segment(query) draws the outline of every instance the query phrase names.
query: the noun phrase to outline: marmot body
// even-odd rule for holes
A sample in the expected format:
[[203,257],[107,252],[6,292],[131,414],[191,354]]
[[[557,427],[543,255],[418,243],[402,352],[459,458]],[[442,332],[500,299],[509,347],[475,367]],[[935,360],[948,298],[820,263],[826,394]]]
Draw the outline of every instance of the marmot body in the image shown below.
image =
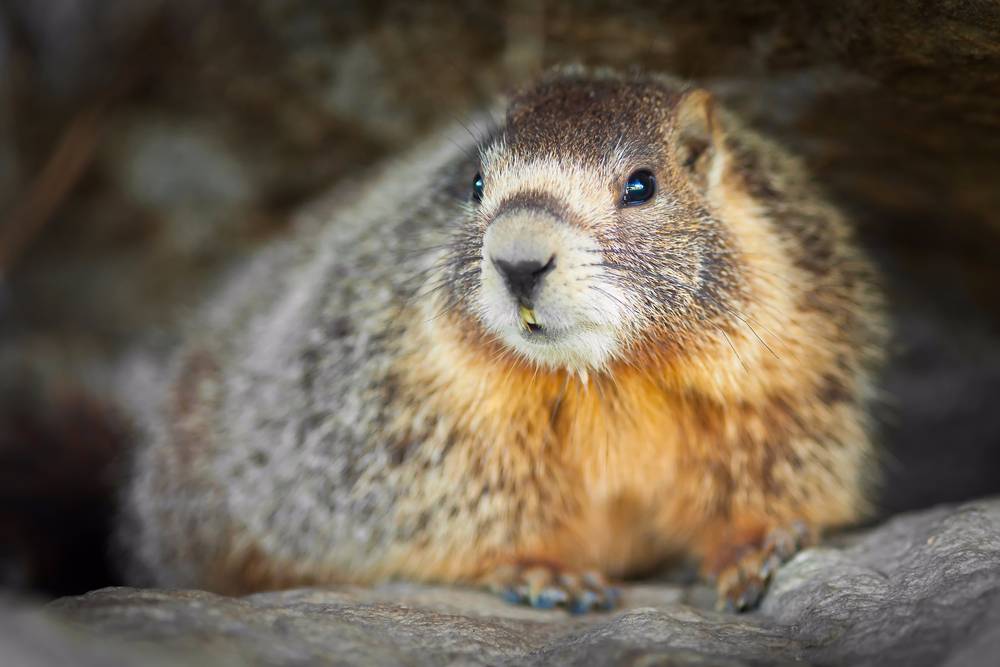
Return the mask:
[[839,215],[815,194],[799,164],[716,108],[707,92],[682,88],[669,79],[567,71],[554,72],[512,100],[504,124],[479,144],[440,139],[380,172],[353,202],[260,259],[219,296],[177,360],[167,399],[146,423],[150,441],[137,456],[122,535],[147,583],[237,592],[312,583],[371,582],[389,578],[452,582],[501,582],[536,604],[547,581],[557,601],[580,601],[575,572],[594,571],[616,578],[649,568],[671,554],[694,554],[736,607],[752,604],[776,563],[795,549],[794,539],[861,517],[873,468],[868,407],[881,341],[879,301],[870,272]]

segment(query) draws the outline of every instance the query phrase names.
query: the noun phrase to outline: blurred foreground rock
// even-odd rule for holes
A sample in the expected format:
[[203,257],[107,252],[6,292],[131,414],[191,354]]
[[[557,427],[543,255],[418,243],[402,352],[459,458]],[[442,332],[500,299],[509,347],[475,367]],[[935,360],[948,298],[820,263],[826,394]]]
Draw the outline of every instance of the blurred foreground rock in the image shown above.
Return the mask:
[[651,583],[628,588],[625,609],[614,614],[577,617],[510,606],[487,594],[470,590],[395,584],[372,589],[300,590],[229,599],[201,592],[109,589],[51,603],[45,610],[12,614],[0,624],[0,657],[16,656],[23,667],[108,664],[207,665],[749,665],[806,663],[830,665],[995,665],[1000,638],[1000,498],[900,516],[876,528],[837,540],[841,544],[806,551],[781,570],[761,611],[738,617],[702,609],[706,590]]

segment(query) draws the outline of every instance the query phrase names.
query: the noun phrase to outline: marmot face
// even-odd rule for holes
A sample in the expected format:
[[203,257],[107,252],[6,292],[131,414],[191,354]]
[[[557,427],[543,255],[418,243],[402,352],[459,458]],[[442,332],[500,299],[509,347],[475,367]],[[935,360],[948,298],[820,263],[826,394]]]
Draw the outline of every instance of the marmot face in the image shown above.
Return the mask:
[[724,151],[707,92],[676,90],[658,82],[555,75],[513,100],[504,126],[482,150],[479,173],[470,178],[473,215],[455,248],[455,266],[472,256],[481,257],[477,276],[452,283],[454,301],[514,353],[539,366],[585,372],[643,352],[683,351],[686,339],[704,338],[708,322],[723,316],[740,285],[731,247],[722,224],[714,218],[708,203],[724,172]]

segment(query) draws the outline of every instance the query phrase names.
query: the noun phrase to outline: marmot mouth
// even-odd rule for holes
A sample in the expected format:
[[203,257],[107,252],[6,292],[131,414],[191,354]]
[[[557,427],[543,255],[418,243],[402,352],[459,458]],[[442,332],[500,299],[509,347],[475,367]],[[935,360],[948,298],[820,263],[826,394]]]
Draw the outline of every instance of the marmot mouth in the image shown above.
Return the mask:
[[519,308],[519,316],[521,324],[525,331],[529,333],[537,333],[542,331],[542,327],[538,322],[533,308],[532,308],[520,303]]
[[538,346],[545,346],[560,345],[565,343],[572,338],[575,332],[571,329],[568,330],[564,329],[557,330],[539,325],[533,325],[522,328],[519,334],[519,338],[526,343],[533,347]]

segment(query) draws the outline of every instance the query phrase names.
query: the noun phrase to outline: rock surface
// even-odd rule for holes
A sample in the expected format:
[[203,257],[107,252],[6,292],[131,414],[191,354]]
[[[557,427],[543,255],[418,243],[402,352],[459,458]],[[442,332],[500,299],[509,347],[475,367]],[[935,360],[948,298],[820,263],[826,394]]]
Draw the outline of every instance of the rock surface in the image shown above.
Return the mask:
[[0,655],[27,667],[69,664],[235,665],[376,664],[425,665],[745,665],[806,663],[830,665],[993,665],[1000,645],[1000,498],[899,516],[880,526],[800,554],[781,570],[760,612],[736,617],[705,609],[706,589],[656,583],[629,586],[624,609],[614,614],[582,617],[510,606],[488,594],[472,590],[397,584],[370,589],[300,590],[229,599],[202,592],[112,588],[54,602],[42,611],[8,613],[0,627]]

